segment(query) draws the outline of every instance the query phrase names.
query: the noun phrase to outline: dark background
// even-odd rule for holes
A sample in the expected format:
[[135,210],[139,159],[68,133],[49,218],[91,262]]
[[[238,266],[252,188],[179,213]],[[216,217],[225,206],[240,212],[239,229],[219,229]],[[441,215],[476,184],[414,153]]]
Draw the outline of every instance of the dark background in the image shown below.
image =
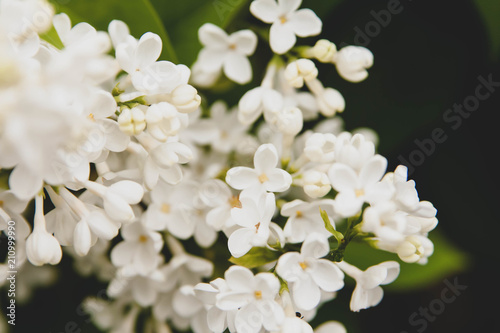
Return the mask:
[[[348,130],[363,126],[373,128],[380,136],[379,152],[388,158],[390,171],[419,148],[415,140],[428,142],[436,128],[442,128],[447,140],[435,144],[434,151],[412,168],[411,178],[415,179],[421,200],[430,200],[438,210],[439,230],[459,249],[469,254],[470,262],[466,271],[449,273],[448,281],[456,280],[467,288],[420,332],[461,332],[500,331],[496,316],[500,294],[497,286],[499,257],[497,247],[500,228],[497,210],[499,203],[497,168],[496,160],[499,128],[497,113],[500,108],[500,91],[494,93],[454,129],[454,123],[445,121],[443,115],[454,103],[461,104],[469,96],[474,95],[479,76],[500,82],[499,58],[492,55],[489,37],[483,18],[477,10],[473,1],[460,0],[450,1],[401,0],[402,12],[391,16],[391,22],[377,31],[367,29],[367,23],[376,21],[370,11],[378,12],[387,8],[389,0],[348,0],[339,5],[331,14],[319,13],[324,23],[323,34],[319,37],[329,39],[338,45],[359,43],[359,31],[373,35],[365,45],[374,53],[375,63],[366,82],[355,84],[341,80],[332,67],[320,69],[320,78],[325,85],[338,89],[346,99],[347,107],[342,117]],[[38,289],[30,304],[18,309],[16,332],[80,332],[65,326],[68,321],[74,321],[83,332],[94,332],[92,326],[77,309],[85,295],[95,294],[104,287],[95,281],[77,276],[71,269],[71,261],[67,255],[62,262],[59,282],[54,287]],[[380,306],[356,313],[350,312],[347,308],[352,289],[339,291],[338,300],[322,308],[318,317],[336,319],[344,323],[350,332],[417,332],[422,326],[412,326],[408,317],[440,297],[445,285],[444,278],[421,289],[403,293],[387,292]],[[318,2],[305,0],[303,7],[321,6]]]

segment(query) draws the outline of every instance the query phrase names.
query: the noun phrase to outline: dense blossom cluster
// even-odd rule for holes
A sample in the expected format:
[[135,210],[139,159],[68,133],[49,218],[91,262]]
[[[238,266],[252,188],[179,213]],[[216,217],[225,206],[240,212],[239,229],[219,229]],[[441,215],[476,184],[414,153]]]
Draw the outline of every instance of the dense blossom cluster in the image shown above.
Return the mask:
[[[115,332],[134,332],[139,314],[146,313],[145,328],[152,332],[170,332],[170,327],[197,332],[314,332],[309,322],[322,304],[333,299],[348,275],[356,282],[349,307],[355,312],[378,304],[383,296],[382,286],[395,280],[399,273],[398,261],[383,262],[363,270],[342,260],[352,238],[393,254],[403,262],[425,264],[434,249],[427,235],[437,225],[436,210],[429,201],[421,201],[404,165],[388,172],[386,158],[376,153],[377,136],[370,130],[344,131],[338,114],[346,109],[346,102],[338,90],[322,85],[315,62],[331,63],[342,78],[355,83],[366,79],[374,55],[364,47],[346,46],[338,50],[332,42],[320,39],[314,46],[296,47],[297,37],[318,36],[323,24],[311,9],[299,9],[301,0],[254,0],[249,11],[258,19],[270,25],[268,43],[274,55],[263,74],[261,84],[248,90],[234,107],[219,99],[205,106],[198,90],[215,86],[222,75],[238,84],[249,83],[255,76],[249,59],[262,41],[249,29],[228,33],[210,22],[199,28],[199,40],[203,46],[192,68],[159,59],[163,41],[151,31],[136,39],[123,21],[111,21],[107,31],[98,31],[86,22],[73,25],[66,14],[57,14],[45,0],[0,1],[0,137],[0,166],[8,175],[8,189],[0,192],[0,230],[6,229],[8,220],[17,221],[17,269],[21,272],[37,266],[58,264],[64,254],[72,257],[77,271],[84,275],[93,274],[108,284],[107,299],[89,297],[84,306],[100,329]],[[315,333],[347,331],[338,321],[327,322],[314,329]],[[39,37],[53,26],[62,44],[58,46]],[[24,214],[30,202],[34,202],[34,219],[28,222]],[[192,239],[199,250],[198,255],[190,254],[186,245]],[[7,270],[6,265],[0,265],[0,278]]]

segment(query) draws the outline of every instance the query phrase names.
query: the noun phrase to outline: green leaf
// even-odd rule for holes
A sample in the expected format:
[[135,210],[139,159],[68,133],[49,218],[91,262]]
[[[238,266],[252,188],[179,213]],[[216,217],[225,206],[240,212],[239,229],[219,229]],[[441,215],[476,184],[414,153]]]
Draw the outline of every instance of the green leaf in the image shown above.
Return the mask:
[[500,16],[500,7],[498,1],[486,0],[475,0],[476,5],[484,21],[489,37],[491,45],[491,54],[492,58],[497,58],[500,52],[500,20],[498,19]]
[[335,230],[331,223],[327,213],[326,211],[319,208],[320,210],[320,214],[322,218],[325,225],[326,230],[330,232],[336,238],[339,245],[344,238],[344,235],[340,232]]
[[246,254],[239,258],[230,257],[229,261],[234,264],[249,268],[256,268],[276,260],[279,258],[280,254],[279,252],[270,250],[270,249],[263,247],[254,247]]
[[434,283],[442,282],[445,278],[463,271],[467,269],[470,262],[469,256],[465,253],[459,250],[437,231],[432,231],[429,238],[433,241],[435,249],[433,255],[429,257],[427,265],[421,265],[416,263],[410,264],[401,261],[396,254],[374,249],[365,243],[352,242],[345,253],[345,260],[350,263],[364,270],[369,267],[385,261],[392,260],[399,261],[401,268],[400,274],[394,282],[384,287],[387,290],[399,291],[418,290]]
[[212,23],[222,28],[227,28],[228,26],[242,9],[248,9],[249,0],[187,0],[172,2],[161,0],[150,0],[157,10],[163,22],[165,27],[170,33],[173,44],[181,62],[187,65],[191,65],[195,60],[200,49],[201,45],[198,40],[198,29],[206,22]]
[[114,19],[123,20],[129,27],[132,35],[137,38],[147,32],[152,32],[158,34],[163,42],[163,50],[160,59],[177,62],[178,60],[170,41],[169,37],[160,18],[149,0],[120,1],[118,0],[73,0],[61,5],[57,0],[51,0],[56,7],[58,12],[65,12],[71,19],[73,25],[80,22],[87,22],[99,30],[107,31],[109,23]]
[[64,46],[57,33],[54,27],[52,26],[49,30],[42,34],[40,34],[40,38],[48,42],[58,49],[62,49]]

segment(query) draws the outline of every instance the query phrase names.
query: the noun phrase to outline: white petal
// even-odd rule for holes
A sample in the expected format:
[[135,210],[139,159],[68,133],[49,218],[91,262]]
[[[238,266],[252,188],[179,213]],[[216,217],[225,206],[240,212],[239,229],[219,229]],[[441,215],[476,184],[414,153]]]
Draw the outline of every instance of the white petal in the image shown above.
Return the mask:
[[306,239],[302,245],[301,250],[301,254],[306,258],[320,258],[325,256],[329,252],[330,248],[327,237],[321,234],[317,233],[311,233]]
[[88,225],[85,220],[80,220],[77,224],[74,230],[74,247],[77,254],[81,256],[85,256],[90,249],[92,241],[91,240],[91,233]]
[[257,174],[255,170],[245,167],[235,167],[227,171],[226,177],[226,181],[229,185],[235,189],[240,190],[250,187],[259,183]]
[[368,185],[373,184],[381,180],[384,174],[387,167],[387,159],[380,155],[376,155],[369,160],[362,168],[360,172],[359,179],[360,184],[363,188]]
[[225,273],[224,275],[227,285],[230,290],[239,291],[244,291],[251,292],[254,288],[254,276],[252,272],[248,269],[244,267],[238,266],[231,266]]
[[278,19],[280,14],[280,9],[277,4],[275,0],[255,0],[250,5],[250,11],[253,15],[261,20],[266,23],[272,23]]
[[242,84],[248,83],[252,77],[252,71],[250,62],[246,56],[239,54],[235,52],[232,52],[226,55],[223,66],[224,73],[228,78],[237,83]]
[[297,280],[302,274],[297,274],[296,269],[299,265],[302,259],[301,255],[297,252],[288,252],[282,255],[281,255],[279,259],[276,267],[276,271],[280,277],[284,279],[289,282],[293,282]]
[[114,193],[124,199],[127,203],[132,204],[136,204],[140,202],[143,196],[144,192],[143,187],[137,183],[132,181],[127,180],[123,180],[116,183],[110,186],[108,190]]
[[317,327],[314,331],[314,333],[347,333],[347,331],[343,324],[339,322],[335,321],[329,321],[324,323]]
[[130,242],[122,241],[115,246],[110,253],[110,257],[113,264],[118,267],[124,266],[129,263],[130,263],[134,255],[136,248],[134,244]]
[[135,56],[135,61],[136,69],[142,69],[154,63],[159,57],[161,53],[162,49],[162,43],[161,39],[158,35],[148,32],[142,35],[137,45]]
[[111,151],[116,152],[122,152],[127,148],[130,141],[130,136],[121,131],[117,122],[110,119],[102,119],[98,121],[103,128],[106,136],[105,148]]
[[292,290],[293,299],[299,308],[305,310],[311,310],[319,304],[321,296],[320,290],[316,283],[314,282],[312,278],[307,275],[300,280],[294,282]]
[[153,289],[152,284],[144,279],[146,278],[141,278],[141,280],[137,280],[133,282],[132,292],[133,296],[137,303],[143,307],[151,306],[155,301],[157,297],[157,291]]
[[278,162],[278,154],[276,149],[273,144],[262,144],[257,150],[254,157],[254,162],[255,170],[259,173],[264,173],[273,170],[277,166]]
[[213,49],[205,48],[200,51],[197,60],[197,65],[201,68],[203,72],[212,73],[218,72],[222,67],[225,60],[227,54],[227,50]]
[[43,185],[43,179],[37,174],[30,170],[22,164],[18,164],[11,173],[9,177],[9,187],[13,194],[20,199],[27,200],[32,199],[41,189]]
[[321,31],[322,27],[322,23],[318,16],[310,9],[302,9],[290,15],[289,19],[289,23],[293,31],[297,36],[302,37],[306,37],[318,35]]
[[253,54],[256,48],[257,44],[257,37],[253,31],[247,29],[241,30],[234,33],[230,35],[229,40],[230,44],[235,45],[237,52],[248,56]]
[[58,35],[63,43],[65,43],[67,35],[71,29],[71,23],[70,19],[67,14],[63,13],[62,13],[55,15],[53,18],[53,25]]
[[338,192],[349,191],[355,190],[359,188],[358,182],[358,178],[356,174],[353,169],[344,164],[339,163],[335,163],[330,169],[328,174],[333,188]]
[[216,332],[223,332],[227,326],[226,321],[226,312],[221,310],[215,306],[208,310],[207,317],[208,325],[211,331]]
[[267,191],[274,192],[282,192],[287,190],[291,185],[293,180],[290,174],[284,170],[280,169],[275,169],[265,174],[269,179],[264,184]]
[[202,45],[211,48],[227,48],[228,44],[228,38],[227,34],[224,30],[217,26],[211,23],[205,23],[199,28],[198,33],[198,37]]
[[383,290],[380,286],[372,289],[367,290],[360,287],[356,286],[351,298],[350,305],[351,310],[355,312],[359,311],[359,310],[368,308],[377,305],[382,300],[383,296]]
[[111,38],[112,42],[115,47],[126,40],[127,36],[131,35],[128,27],[127,24],[122,21],[118,20],[112,20],[108,26],[108,31]]
[[87,222],[92,232],[98,237],[107,240],[114,238],[118,233],[118,226],[110,220],[100,211],[92,211],[87,218]]
[[344,285],[344,273],[334,264],[330,261],[323,259],[319,259],[316,263],[313,270],[312,275],[311,273],[313,279],[318,286],[325,291],[330,292],[336,291],[341,289]]
[[302,2],[302,0],[278,0],[279,7],[282,15],[285,14],[287,14],[296,11],[300,6]]
[[232,233],[228,240],[228,248],[230,252],[233,257],[238,258],[246,254],[252,247],[252,242],[251,244],[252,239],[255,234],[255,230],[248,228],[243,228],[237,230]]
[[270,44],[272,51],[278,54],[283,54],[290,50],[294,46],[296,42],[296,36],[293,31],[291,26],[288,24],[283,24],[279,22],[272,23],[270,30]]

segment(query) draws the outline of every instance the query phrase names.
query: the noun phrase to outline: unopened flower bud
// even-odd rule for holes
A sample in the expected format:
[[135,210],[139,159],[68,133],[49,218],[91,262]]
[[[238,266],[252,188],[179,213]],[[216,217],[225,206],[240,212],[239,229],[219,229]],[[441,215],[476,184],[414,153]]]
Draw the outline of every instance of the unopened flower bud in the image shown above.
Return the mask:
[[325,116],[329,117],[335,115],[336,112],[343,112],[345,108],[345,101],[343,97],[340,92],[332,88],[325,88],[323,94],[317,98],[319,108],[321,113]]
[[181,121],[179,118],[179,113],[175,107],[171,104],[166,102],[162,102],[160,103],[151,105],[146,111],[145,120],[147,124],[148,128],[148,133],[158,140],[164,142],[167,140],[168,136],[172,136],[177,134],[181,127]]
[[333,162],[334,158],[334,149],[336,138],[333,134],[329,133],[314,133],[308,137],[305,144],[304,153],[309,159],[314,162],[327,163]]
[[397,248],[397,253],[400,259],[408,263],[412,263],[417,262],[424,264],[427,262],[427,258],[433,253],[434,249],[433,243],[427,238],[423,236],[417,235],[412,235],[407,237],[406,237],[405,241],[400,244]]
[[306,194],[312,198],[317,198],[325,196],[331,189],[331,185],[327,175],[322,172],[314,170],[309,170],[304,173],[303,178],[304,185],[303,187]]
[[356,46],[346,46],[337,52],[334,61],[339,75],[349,82],[359,82],[365,79],[368,75],[366,69],[371,67],[373,64],[373,53],[364,47]]
[[136,135],[141,133],[145,129],[146,125],[144,112],[138,107],[131,108],[133,109],[124,108],[121,113],[118,117],[118,124],[120,129],[125,133],[129,135]]
[[301,110],[295,107],[288,107],[276,114],[276,126],[279,132],[289,135],[296,135],[302,130],[303,126],[303,119]]
[[302,87],[305,81],[309,81],[316,78],[318,74],[318,71],[313,61],[306,59],[299,59],[287,65],[284,74],[285,78],[292,87],[298,88]]
[[186,85],[181,85],[174,89],[171,94],[171,101],[173,105],[177,108],[179,112],[184,113],[190,113],[194,111],[198,108],[201,103],[201,98],[198,94],[196,89],[192,86],[188,84],[184,84]]
[[43,199],[40,195],[35,198],[35,206],[34,227],[33,231],[26,240],[26,253],[29,261],[36,266],[40,266],[48,263],[54,265],[59,263],[62,257],[62,250],[60,245],[56,238],[46,230],[46,226],[45,217],[43,211]]
[[313,56],[321,62],[325,63],[332,62],[334,57],[337,52],[337,49],[335,44],[325,39],[320,39],[322,40],[318,40],[312,49]]

